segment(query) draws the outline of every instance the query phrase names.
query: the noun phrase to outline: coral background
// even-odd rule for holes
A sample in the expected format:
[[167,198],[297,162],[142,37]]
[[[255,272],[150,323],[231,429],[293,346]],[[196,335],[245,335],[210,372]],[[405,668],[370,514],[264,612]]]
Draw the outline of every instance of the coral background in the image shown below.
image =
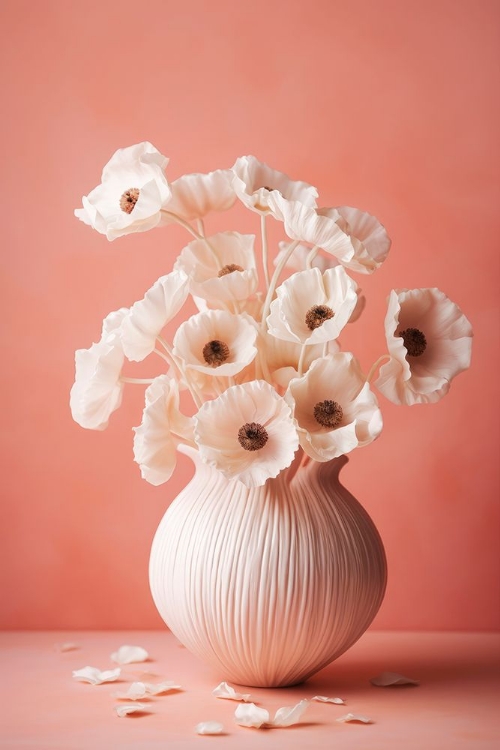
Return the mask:
[[[463,308],[475,328],[472,368],[454,381],[449,396],[435,406],[397,408],[380,397],[386,428],[378,442],[353,454],[342,480],[373,516],[386,545],[390,576],[386,599],[373,626],[386,629],[493,630],[500,625],[499,547],[500,541],[498,392],[499,170],[499,49],[500,7],[496,0],[349,0],[254,0],[250,4],[224,0],[155,0],[72,3],[64,0],[4,0],[2,7],[3,168],[2,335],[2,422],[1,627],[6,628],[163,628],[150,597],[147,574],[149,547],[159,519],[192,470],[183,457],[172,482],[156,489],[143,482],[132,459],[132,426],[140,423],[143,394],[140,386],[129,386],[122,407],[104,433],[87,432],[72,422],[67,401],[74,374],[73,351],[98,339],[103,316],[140,298],[159,275],[168,272],[188,237],[176,226],[110,242],[72,217],[82,195],[98,184],[102,167],[117,148],[148,139],[171,158],[168,176],[229,166],[246,152],[319,188],[322,205],[354,205],[378,215],[394,241],[389,259],[373,277],[357,277],[368,297],[367,309],[346,340],[366,368],[385,350],[383,323],[386,296],[392,287],[438,286]],[[258,216],[247,213],[239,226],[231,213],[207,225],[258,231]]]

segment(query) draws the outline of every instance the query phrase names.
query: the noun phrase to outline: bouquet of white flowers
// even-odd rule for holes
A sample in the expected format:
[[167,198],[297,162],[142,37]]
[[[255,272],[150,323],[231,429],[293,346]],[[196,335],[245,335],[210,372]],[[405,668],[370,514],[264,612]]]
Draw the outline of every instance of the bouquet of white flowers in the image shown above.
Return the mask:
[[[171,223],[181,224],[193,238],[181,251],[171,272],[159,278],[140,301],[107,315],[99,342],[76,352],[76,377],[70,400],[73,418],[84,428],[102,430],[121,403],[124,385],[131,382],[147,384],[142,422],[135,430],[134,455],[144,478],[156,486],[170,479],[176,465],[176,450],[188,446],[198,451],[203,462],[250,487],[260,486],[290,466],[298,449],[303,451],[302,461],[326,462],[374,440],[382,431],[382,415],[370,384],[379,369],[374,386],[394,404],[434,403],[448,392],[452,378],[470,365],[472,332],[469,321],[452,301],[436,288],[390,291],[385,327],[388,350],[365,375],[353,353],[340,351],[339,337],[344,327],[361,315],[365,301],[350,273],[371,274],[385,261],[392,242],[376,217],[352,207],[317,208],[318,190],[265,165],[252,156],[238,158],[232,169],[185,175],[169,184],[165,170],[169,161],[147,142],[117,151],[103,170],[101,184],[85,197],[76,217],[111,239]],[[209,212],[229,210],[237,199],[260,217],[260,259],[256,261],[256,236],[229,231],[206,235],[203,221]],[[122,376],[125,359],[140,362],[150,354],[164,359],[167,372],[150,380]],[[271,266],[266,229],[268,217],[281,222],[287,239],[280,243]],[[171,342],[161,333],[180,311],[190,294],[199,312],[180,323]],[[185,388],[193,398],[193,417],[180,412],[180,393]]]

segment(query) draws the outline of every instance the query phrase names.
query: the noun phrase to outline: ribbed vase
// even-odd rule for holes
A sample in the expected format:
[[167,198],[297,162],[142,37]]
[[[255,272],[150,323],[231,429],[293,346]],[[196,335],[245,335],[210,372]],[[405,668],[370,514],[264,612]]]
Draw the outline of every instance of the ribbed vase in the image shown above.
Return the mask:
[[150,585],[155,604],[169,628],[188,649],[213,666],[221,678],[247,686],[276,687],[300,683],[341,655],[364,633],[380,607],[386,587],[386,561],[381,539],[369,516],[353,496],[339,483],[338,473],[347,460],[343,457],[327,463],[312,462],[297,470],[297,463],[260,488],[249,489],[239,482],[225,480],[221,473],[197,462],[195,476],[169,507],[154,537],[150,561]]

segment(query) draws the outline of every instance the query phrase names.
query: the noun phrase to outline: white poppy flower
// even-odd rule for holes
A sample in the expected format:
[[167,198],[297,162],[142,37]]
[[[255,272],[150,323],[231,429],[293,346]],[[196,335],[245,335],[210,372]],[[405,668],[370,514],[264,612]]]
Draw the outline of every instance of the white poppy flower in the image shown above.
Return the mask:
[[170,198],[171,191],[164,172],[169,160],[148,142],[144,142],[116,151],[103,170],[101,184],[82,198],[83,208],[75,210],[75,215],[82,221],[106,236],[110,241],[129,233],[146,231],[156,226],[161,218],[161,209]]
[[124,353],[129,360],[136,361],[141,361],[154,350],[157,337],[168,322],[178,313],[185,301],[188,294],[188,276],[182,271],[175,271],[158,279],[142,299],[133,305],[123,320],[121,326],[121,336]]
[[[283,340],[267,334],[258,341],[259,347],[263,349],[261,356],[265,358],[273,382],[286,389],[291,379],[298,377],[298,365],[302,350],[301,344]],[[323,356],[324,344],[317,344],[307,347],[303,361],[303,371],[307,372],[313,361]],[[336,341],[329,341],[327,345],[328,353],[335,353],[340,349]]]
[[357,447],[366,445],[378,437],[382,429],[382,416],[375,396],[371,391],[362,374],[358,363],[352,354],[340,352],[315,361],[305,376],[291,381],[285,398],[292,408],[296,422],[301,446],[308,455],[315,460],[324,462],[349,452]]
[[280,207],[270,203],[270,196],[278,194],[286,201],[297,201],[306,206],[315,207],[318,194],[316,188],[304,182],[291,180],[287,175],[271,168],[258,160],[253,156],[244,156],[237,159],[232,169],[233,175],[233,187],[237,196],[247,207],[256,212],[265,215],[272,214],[281,219]]
[[256,291],[258,280],[254,251],[255,235],[242,235],[237,232],[221,232],[203,240],[196,240],[190,243],[183,249],[173,268],[180,269],[189,276],[191,293],[196,297],[213,302],[222,301],[245,300]]
[[298,438],[289,407],[268,382],[260,380],[230,387],[218,398],[204,403],[195,417],[195,438],[203,461],[217,469],[229,479],[237,479],[248,487],[263,486],[268,478],[274,477],[291,464],[298,445]]
[[318,214],[325,216],[333,216],[339,213],[341,218],[336,218],[336,222],[340,227],[350,238],[354,251],[353,259],[344,261],[344,266],[349,269],[360,273],[369,274],[376,270],[386,258],[390,249],[391,241],[383,225],[374,216],[355,208],[342,206],[334,209],[319,209]]
[[124,385],[120,380],[124,359],[124,355],[119,334],[119,328],[124,317],[129,312],[126,307],[109,314],[103,323],[101,339],[88,349],[77,350],[75,354],[76,376],[70,395],[70,406],[73,419],[81,426],[88,429],[103,430],[107,427],[111,413],[120,407]]
[[323,274],[316,268],[296,273],[284,281],[276,290],[277,297],[271,304],[267,321],[269,333],[278,338],[297,343],[306,344],[323,343],[338,337],[342,329],[348,322],[357,304],[356,284],[340,265],[328,270]]
[[355,252],[353,245],[349,237],[338,224],[341,219],[340,214],[333,209],[329,209],[327,216],[322,213],[325,209],[317,210],[306,205],[302,202],[286,200],[275,191],[269,196],[269,203],[275,216],[281,216],[284,222],[284,229],[289,238],[310,244],[319,247],[336,258],[340,263],[345,264],[349,262],[354,258]]
[[[229,209],[235,202],[236,196],[232,186],[232,171],[219,169],[206,174],[200,173],[186,174],[170,183],[171,193],[171,198],[164,206],[165,210],[188,222],[205,217],[209,213],[213,211],[223,211]],[[162,216],[162,223],[169,223],[174,220],[166,216]]]
[[447,393],[452,379],[470,365],[473,332],[471,325],[458,306],[437,288],[409,290],[393,290],[390,295],[385,324],[386,338],[391,360],[380,368],[380,374],[374,385],[391,401],[397,404],[435,403]]
[[179,412],[179,394],[177,382],[166,375],[159,375],[147,389],[145,394],[146,404],[143,414],[141,425],[134,429],[134,460],[139,464],[142,477],[151,484],[157,486],[169,480],[176,466],[176,449],[181,439],[192,440],[192,420]]
[[217,377],[232,376],[239,372],[255,358],[257,351],[255,344],[257,333],[256,327],[247,315],[235,315],[229,312],[220,310],[210,310],[196,314],[181,324],[173,340],[173,354],[182,359],[187,369]]

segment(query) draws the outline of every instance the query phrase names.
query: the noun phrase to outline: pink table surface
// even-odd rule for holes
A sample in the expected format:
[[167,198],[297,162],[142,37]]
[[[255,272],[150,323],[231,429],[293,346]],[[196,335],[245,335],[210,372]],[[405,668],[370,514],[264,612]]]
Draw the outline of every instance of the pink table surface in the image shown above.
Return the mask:
[[[1,689],[0,747],[73,750],[148,750],[152,748],[210,748],[225,750],[255,748],[329,748],[383,750],[499,749],[500,745],[500,636],[496,634],[452,633],[368,632],[350,651],[301,686],[285,689],[249,689],[256,702],[271,711],[317,694],[345,698],[346,706],[311,702],[299,725],[285,729],[256,730],[236,726],[233,717],[237,703],[212,697],[212,689],[225,677],[194,658],[168,631],[52,632],[3,632],[0,636],[2,674]],[[127,689],[127,683],[141,678],[147,681],[177,680],[185,691],[148,700],[148,713],[118,719],[112,707],[118,703],[112,693]],[[72,680],[72,670],[89,665],[105,669],[113,667],[109,654],[123,644],[141,645],[149,651],[150,661],[123,667],[120,682],[94,686]],[[382,671],[396,671],[421,681],[418,687],[375,688],[368,680]],[[193,727],[202,720],[217,720],[225,726],[225,736],[197,736]],[[369,725],[337,723],[336,719],[348,712],[370,715],[374,723]],[[55,643],[76,642],[78,650],[63,652],[56,650]]]

